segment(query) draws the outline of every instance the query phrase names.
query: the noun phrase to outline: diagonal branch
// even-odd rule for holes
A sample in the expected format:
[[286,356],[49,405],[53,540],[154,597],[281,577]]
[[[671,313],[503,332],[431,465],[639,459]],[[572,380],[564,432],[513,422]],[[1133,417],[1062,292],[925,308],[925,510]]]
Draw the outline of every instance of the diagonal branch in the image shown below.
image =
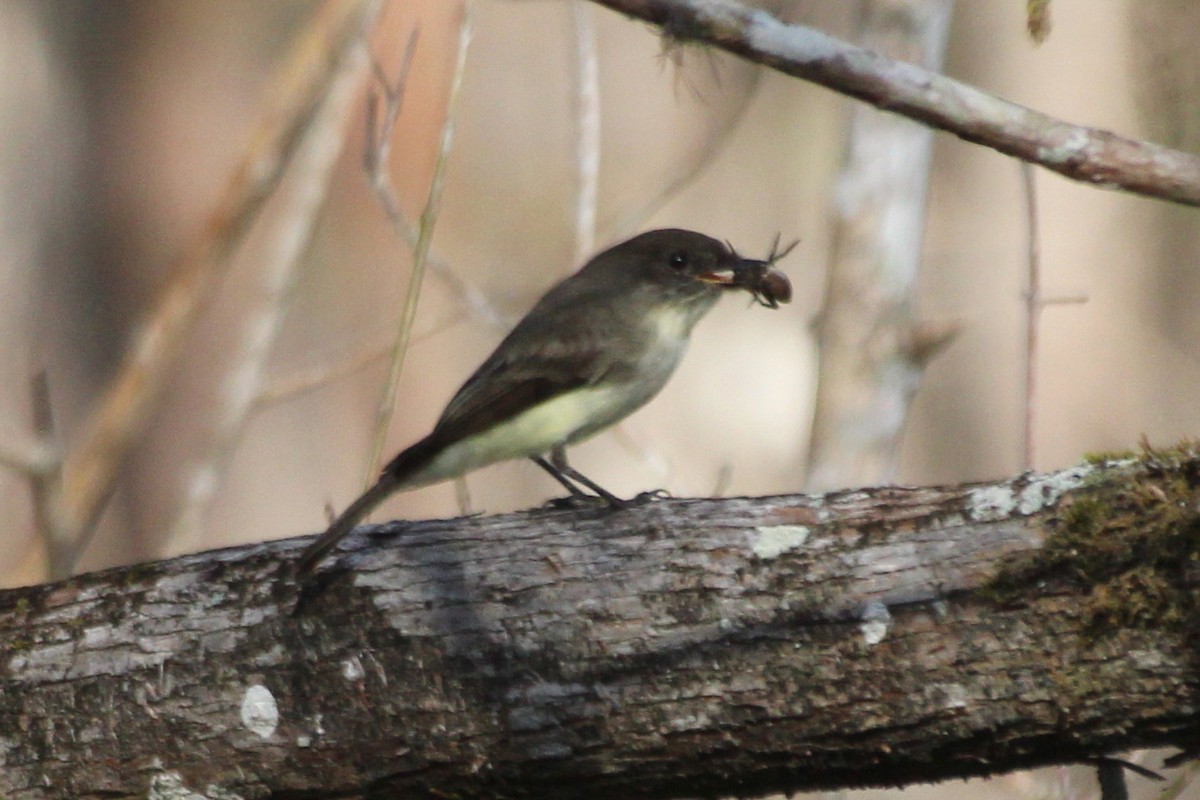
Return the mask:
[[85,426],[78,443],[72,444],[64,465],[61,495],[54,504],[55,525],[78,539],[95,523],[114,489],[121,467],[157,406],[186,337],[247,231],[276,187],[328,93],[341,59],[357,46],[380,8],[379,0],[360,0],[354,3],[329,3],[322,9],[307,32],[298,39],[283,70],[279,101],[264,119],[199,236],[177,257],[171,282],[138,330],[121,366]]
[[1034,163],[1075,180],[1188,205],[1200,205],[1200,157],[1151,143],[1134,140],[1104,130],[1071,124],[914,65],[895,61],[804,26],[786,24],[770,14],[730,0],[592,0],[621,13],[656,24],[671,39],[706,42],[789,75],[802,78],[1028,162]]
[[322,103],[316,110],[291,160],[289,182],[279,194],[277,210],[263,236],[267,242],[256,266],[251,305],[236,323],[237,337],[221,364],[221,400],[214,426],[202,451],[187,467],[185,495],[176,511],[169,538],[169,550],[195,549],[207,515],[220,487],[223,468],[244,430],[267,380],[267,364],[291,303],[301,266],[309,251],[328,198],[329,185],[345,145],[346,122],[363,86],[367,63],[366,42],[359,39],[359,46],[341,57]]

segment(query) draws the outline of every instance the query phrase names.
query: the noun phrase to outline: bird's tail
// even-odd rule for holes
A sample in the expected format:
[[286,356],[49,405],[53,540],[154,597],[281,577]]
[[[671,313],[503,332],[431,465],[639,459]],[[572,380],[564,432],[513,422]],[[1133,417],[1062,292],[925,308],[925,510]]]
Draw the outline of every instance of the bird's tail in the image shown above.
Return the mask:
[[297,562],[297,572],[302,575],[311,572],[330,550],[377,506],[397,489],[400,482],[389,470],[385,470],[375,484],[343,511],[330,525],[324,533],[307,547]]

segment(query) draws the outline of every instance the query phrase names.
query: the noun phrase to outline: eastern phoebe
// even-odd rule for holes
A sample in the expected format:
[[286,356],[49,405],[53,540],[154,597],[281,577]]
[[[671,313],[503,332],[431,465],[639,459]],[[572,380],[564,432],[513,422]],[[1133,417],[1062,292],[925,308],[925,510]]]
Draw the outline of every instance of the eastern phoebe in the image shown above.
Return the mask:
[[297,563],[301,573],[311,570],[338,541],[390,494],[442,481],[502,460],[529,457],[575,495],[583,495],[582,485],[616,506],[623,502],[569,466],[564,449],[616,423],[646,403],[660,391],[677,366],[694,325],[713,307],[725,289],[744,288],[770,308],[790,299],[790,283],[771,266],[791,250],[773,251],[767,260],[746,259],[716,239],[689,230],[669,229],[646,232],[600,253],[576,273],[551,288],[450,400],[431,434],[404,450],[384,467],[376,483],[346,509],[304,552]]

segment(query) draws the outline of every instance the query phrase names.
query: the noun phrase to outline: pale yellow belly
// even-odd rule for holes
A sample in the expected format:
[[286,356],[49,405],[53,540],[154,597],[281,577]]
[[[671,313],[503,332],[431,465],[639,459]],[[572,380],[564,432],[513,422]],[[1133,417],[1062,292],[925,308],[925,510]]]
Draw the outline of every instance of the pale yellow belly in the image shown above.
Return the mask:
[[404,487],[413,488],[448,479],[496,462],[544,454],[557,446],[577,442],[619,421],[654,397],[670,377],[683,353],[694,317],[688,310],[667,306],[649,315],[647,321],[653,335],[637,364],[635,380],[627,376],[625,383],[601,382],[546,401],[490,429],[448,446],[405,481]]
[[586,387],[542,403],[494,427],[447,447],[404,483],[408,487],[416,487],[444,480],[496,462],[542,454],[561,444],[576,440],[573,435],[603,420],[603,428],[627,414],[627,400],[617,388]]

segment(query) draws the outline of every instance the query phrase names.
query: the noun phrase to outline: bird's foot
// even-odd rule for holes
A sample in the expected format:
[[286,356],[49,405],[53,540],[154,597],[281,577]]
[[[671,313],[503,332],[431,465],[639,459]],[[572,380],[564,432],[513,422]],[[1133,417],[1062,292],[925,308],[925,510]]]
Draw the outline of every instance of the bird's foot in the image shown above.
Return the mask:
[[542,508],[549,510],[576,510],[612,507],[611,501],[603,497],[581,493],[567,495],[562,497],[552,498],[544,503]]
[[639,505],[672,498],[673,496],[668,490],[662,489],[656,489],[640,493],[628,501],[624,501],[627,506]]
[[610,494],[603,496],[580,493],[552,499],[543,504],[543,508],[554,510],[576,510],[601,508],[605,507],[614,510],[636,507],[660,500],[673,497],[667,490],[658,489],[642,492],[630,499],[623,499]]

